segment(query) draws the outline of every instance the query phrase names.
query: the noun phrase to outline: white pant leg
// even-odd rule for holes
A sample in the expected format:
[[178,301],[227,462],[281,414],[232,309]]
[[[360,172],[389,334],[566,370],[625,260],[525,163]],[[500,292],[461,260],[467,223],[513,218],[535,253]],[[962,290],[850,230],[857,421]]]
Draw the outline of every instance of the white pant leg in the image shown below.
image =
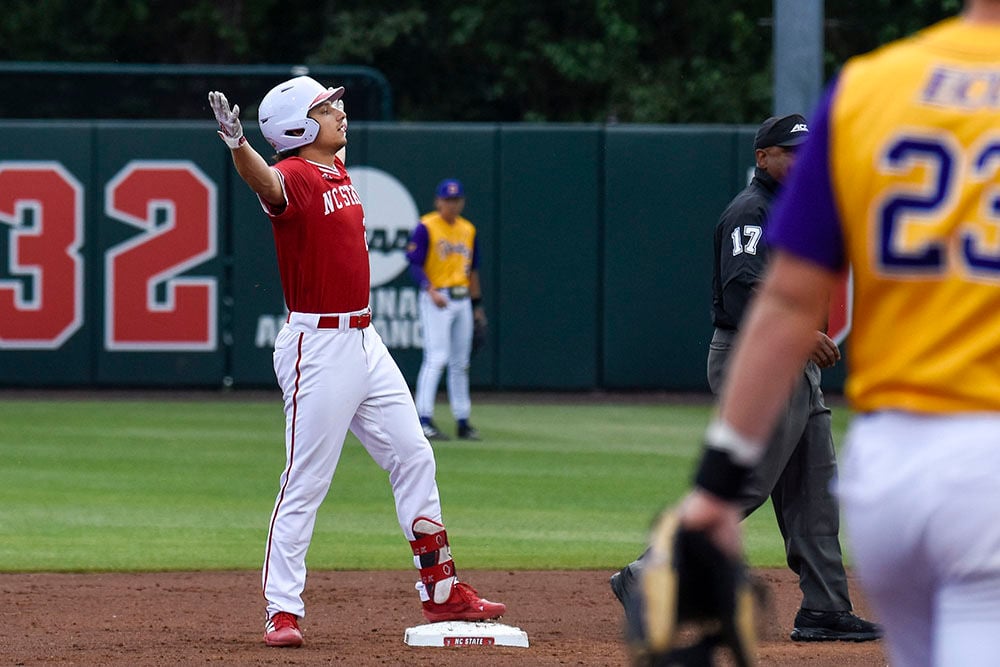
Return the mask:
[[439,494],[436,482],[436,464],[432,448],[423,434],[414,404],[403,376],[374,327],[365,330],[365,344],[370,370],[370,392],[361,405],[351,425],[351,429],[378,465],[389,473],[399,524],[407,540],[413,540],[412,524],[414,519],[421,516],[442,522]]
[[453,317],[450,329],[450,347],[448,361],[447,387],[450,406],[453,415],[456,420],[469,418],[471,411],[471,402],[469,386],[469,374],[473,325],[473,316],[470,299],[462,299],[449,302],[449,309],[453,309]]
[[852,425],[840,473],[840,491],[847,530],[859,576],[878,619],[885,627],[887,648],[893,667],[910,667],[995,664],[1000,647],[1000,567],[1000,417],[970,415],[935,417],[887,413],[859,417]]
[[280,478],[280,486],[269,526],[262,576],[263,590],[269,616],[281,610],[302,617],[305,610],[301,595],[306,579],[306,553],[312,537],[317,511],[327,493],[340,456],[347,431],[364,391],[367,373],[358,330],[309,332],[297,331],[287,324],[279,333],[275,343],[274,364],[277,378],[283,392],[286,421],[286,464]]
[[983,580],[971,579],[947,584],[940,593],[937,607],[940,618],[936,634],[938,640],[935,646],[935,665],[941,667],[956,665],[967,667],[991,667],[997,665],[1000,658],[1000,585],[995,578]]
[[1000,664],[1000,419],[978,416],[950,422],[937,434],[948,441],[950,453],[935,463],[934,476],[939,481],[942,506],[934,515],[929,531],[942,537],[932,541],[934,562],[941,564],[935,624],[935,666],[960,665],[967,667],[983,667]]
[[426,291],[421,291],[419,295],[420,316],[423,333],[423,360],[418,374],[415,391],[415,403],[419,415],[423,417],[433,417],[436,396],[441,377],[449,357],[450,331],[453,314],[449,307],[440,308],[435,305]]

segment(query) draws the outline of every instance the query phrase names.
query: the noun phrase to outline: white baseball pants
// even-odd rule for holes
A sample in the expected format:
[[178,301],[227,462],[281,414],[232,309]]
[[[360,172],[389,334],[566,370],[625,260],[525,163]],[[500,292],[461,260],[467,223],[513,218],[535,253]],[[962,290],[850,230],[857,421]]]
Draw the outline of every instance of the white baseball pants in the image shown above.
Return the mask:
[[424,345],[423,360],[418,375],[415,394],[416,407],[420,416],[433,417],[435,400],[442,373],[447,365],[447,390],[451,412],[456,420],[470,418],[471,404],[469,385],[469,372],[473,326],[473,314],[469,298],[449,299],[444,309],[436,306],[425,290],[419,294],[419,302]]
[[418,515],[442,522],[433,451],[423,434],[407,383],[374,327],[348,329],[346,316],[341,316],[341,329],[317,329],[319,315],[293,313],[275,340],[274,367],[284,398],[286,460],[268,534],[262,578],[269,617],[280,610],[302,617],[305,611],[301,596],[306,580],[306,554],[313,532],[317,511],[330,486],[349,429],[354,433],[377,464],[388,472],[399,524],[407,540],[413,540],[412,523]]
[[1000,652],[1000,415],[919,416],[892,411],[858,417],[850,428],[839,487],[847,532],[862,585],[885,631],[888,653],[893,667],[996,666]]

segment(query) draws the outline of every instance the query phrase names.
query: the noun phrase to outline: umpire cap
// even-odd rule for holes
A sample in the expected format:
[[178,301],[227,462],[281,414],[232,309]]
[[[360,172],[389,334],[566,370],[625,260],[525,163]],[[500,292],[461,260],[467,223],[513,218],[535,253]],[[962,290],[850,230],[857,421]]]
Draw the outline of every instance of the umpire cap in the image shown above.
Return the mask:
[[773,116],[763,122],[756,133],[754,144],[754,149],[763,149],[773,146],[788,147],[797,146],[805,142],[808,137],[809,132],[805,118],[798,113],[785,116]]

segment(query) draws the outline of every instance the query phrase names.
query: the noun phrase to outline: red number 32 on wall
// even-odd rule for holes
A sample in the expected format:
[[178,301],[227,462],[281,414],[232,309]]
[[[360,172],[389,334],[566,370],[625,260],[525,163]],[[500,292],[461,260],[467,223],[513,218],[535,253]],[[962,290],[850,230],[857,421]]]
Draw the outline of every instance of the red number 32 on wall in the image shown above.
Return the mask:
[[[181,274],[217,255],[216,187],[194,163],[183,161],[130,161],[105,187],[104,208],[106,216],[142,230],[136,236],[104,252],[104,343],[107,350],[212,350],[216,349],[218,280],[214,277],[194,277]],[[6,266],[0,265],[0,349],[57,349],[84,324],[84,217],[83,186],[57,162],[0,162],[0,224],[9,225]]]

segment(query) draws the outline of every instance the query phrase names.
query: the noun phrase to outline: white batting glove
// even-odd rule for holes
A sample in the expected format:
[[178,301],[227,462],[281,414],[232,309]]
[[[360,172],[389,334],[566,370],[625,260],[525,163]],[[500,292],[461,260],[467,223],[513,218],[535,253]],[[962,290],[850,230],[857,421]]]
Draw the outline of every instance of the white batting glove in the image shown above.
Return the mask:
[[221,92],[213,91],[208,93],[208,99],[220,128],[218,134],[230,149],[236,149],[246,142],[243,131],[242,125],[239,119],[239,106],[234,104],[231,109],[226,96]]

